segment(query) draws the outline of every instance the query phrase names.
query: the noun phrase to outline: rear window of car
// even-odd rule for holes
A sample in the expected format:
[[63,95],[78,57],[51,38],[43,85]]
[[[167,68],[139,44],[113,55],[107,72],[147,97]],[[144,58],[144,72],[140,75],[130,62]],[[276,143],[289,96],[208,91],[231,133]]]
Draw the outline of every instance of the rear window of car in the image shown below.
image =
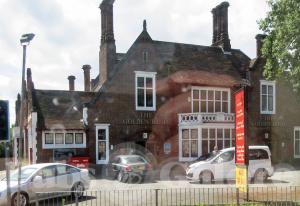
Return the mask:
[[267,151],[263,149],[250,149],[249,152],[249,160],[258,160],[265,159],[269,159],[269,156]]
[[145,163],[145,160],[141,157],[135,156],[133,157],[127,157],[123,159],[123,161],[125,164],[136,163]]

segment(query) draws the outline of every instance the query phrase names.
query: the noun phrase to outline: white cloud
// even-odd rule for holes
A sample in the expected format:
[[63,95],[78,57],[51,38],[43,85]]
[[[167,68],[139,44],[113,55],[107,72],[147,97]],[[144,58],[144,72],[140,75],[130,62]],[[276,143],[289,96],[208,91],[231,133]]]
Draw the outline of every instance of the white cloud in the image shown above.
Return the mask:
[[[94,79],[98,73],[98,57],[100,38],[100,14],[99,5],[102,0],[42,0],[0,0],[0,43],[1,47],[0,54],[0,85],[1,99],[9,99],[11,103],[12,119],[14,119],[14,102],[20,89],[20,83],[22,56],[22,49],[18,42],[22,33],[34,32],[36,36],[28,48],[27,67],[31,67],[36,88],[43,89],[68,89],[68,83],[67,76],[71,74],[76,76],[75,88],[83,90],[83,72],[81,68],[83,64],[91,64],[92,68],[91,73]],[[153,39],[157,40],[210,45],[212,36],[212,18],[211,9],[219,4],[222,0],[189,0],[185,1],[179,0],[116,0],[114,7],[114,22],[115,36],[118,52],[126,52],[142,30],[142,19],[147,19],[149,32]],[[229,30],[232,47],[243,50],[250,57],[255,57],[255,35],[259,32],[256,21],[264,17],[267,10],[266,2],[261,0],[242,1],[238,0],[230,0],[229,15]]]

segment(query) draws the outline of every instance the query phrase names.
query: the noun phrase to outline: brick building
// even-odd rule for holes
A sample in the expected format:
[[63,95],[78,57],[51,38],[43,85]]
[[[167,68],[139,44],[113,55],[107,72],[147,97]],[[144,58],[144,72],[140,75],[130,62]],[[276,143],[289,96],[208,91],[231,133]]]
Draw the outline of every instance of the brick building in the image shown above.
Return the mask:
[[[283,161],[294,162],[300,157],[300,122],[297,117],[299,102],[287,84],[282,81],[267,81],[263,79],[262,72],[264,61],[260,56],[263,35],[257,35],[257,58],[252,60],[240,50],[231,48],[228,30],[228,3],[224,2],[213,9],[213,29],[212,46],[203,46],[153,40],[147,30],[147,22],[143,21],[143,30],[126,53],[117,53],[113,28],[113,8],[114,0],[103,0],[100,6],[101,12],[101,42],[99,56],[99,75],[94,79],[90,79],[90,65],[83,65],[85,91],[75,91],[74,85],[75,77],[69,76],[69,91],[39,90],[34,88],[30,70],[27,71],[27,87],[25,133],[25,155],[33,162],[59,161],[73,155],[88,156],[94,167],[99,168],[108,163],[112,155],[139,151],[143,153],[152,154],[152,159],[162,166],[169,161],[181,163],[194,160],[201,155],[210,152],[216,144],[219,149],[234,146],[235,142],[234,99],[234,92],[244,85],[248,85],[249,144],[268,144],[271,148],[275,162]],[[17,115],[20,108],[20,102],[17,101]],[[287,106],[285,102],[288,97],[291,106]]]

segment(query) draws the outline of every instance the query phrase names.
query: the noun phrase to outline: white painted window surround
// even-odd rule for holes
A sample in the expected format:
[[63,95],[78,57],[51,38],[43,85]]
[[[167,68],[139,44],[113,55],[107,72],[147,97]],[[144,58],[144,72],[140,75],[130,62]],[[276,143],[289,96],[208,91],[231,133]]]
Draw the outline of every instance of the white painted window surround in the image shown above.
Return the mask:
[[294,158],[300,158],[300,126],[296,126],[295,128],[294,126]]
[[[86,135],[84,131],[80,130],[46,130],[42,132],[42,141],[43,149],[49,149],[68,148],[86,148]],[[68,140],[69,133],[70,134],[72,134],[73,139],[72,143],[66,142],[66,136]],[[82,139],[82,141],[78,140]],[[46,139],[47,136],[47,141]]]
[[220,150],[221,149],[231,147],[235,145],[235,124],[204,124],[206,125],[184,126],[179,126],[179,161],[187,162],[192,161],[196,159],[203,154],[210,153],[216,144]]
[[156,109],[156,72],[136,71],[135,72],[135,107],[137,111],[155,111]]
[[260,110],[261,114],[275,114],[276,112],[276,82],[274,81],[260,80]]
[[191,100],[192,98],[191,104],[192,112],[195,113],[217,113],[221,112],[226,113],[230,113],[231,101],[231,95],[230,90],[229,88],[209,87],[203,87],[193,86],[191,90]]
[[110,124],[95,124],[96,136],[96,164],[108,164],[109,160],[109,128]]

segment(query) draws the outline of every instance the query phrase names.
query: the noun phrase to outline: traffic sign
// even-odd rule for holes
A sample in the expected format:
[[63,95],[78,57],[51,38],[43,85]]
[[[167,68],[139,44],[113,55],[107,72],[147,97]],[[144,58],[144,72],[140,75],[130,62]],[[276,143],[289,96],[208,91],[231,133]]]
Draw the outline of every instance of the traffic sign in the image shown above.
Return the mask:
[[0,100],[0,141],[8,141],[9,139],[9,105],[8,101],[2,100]]

